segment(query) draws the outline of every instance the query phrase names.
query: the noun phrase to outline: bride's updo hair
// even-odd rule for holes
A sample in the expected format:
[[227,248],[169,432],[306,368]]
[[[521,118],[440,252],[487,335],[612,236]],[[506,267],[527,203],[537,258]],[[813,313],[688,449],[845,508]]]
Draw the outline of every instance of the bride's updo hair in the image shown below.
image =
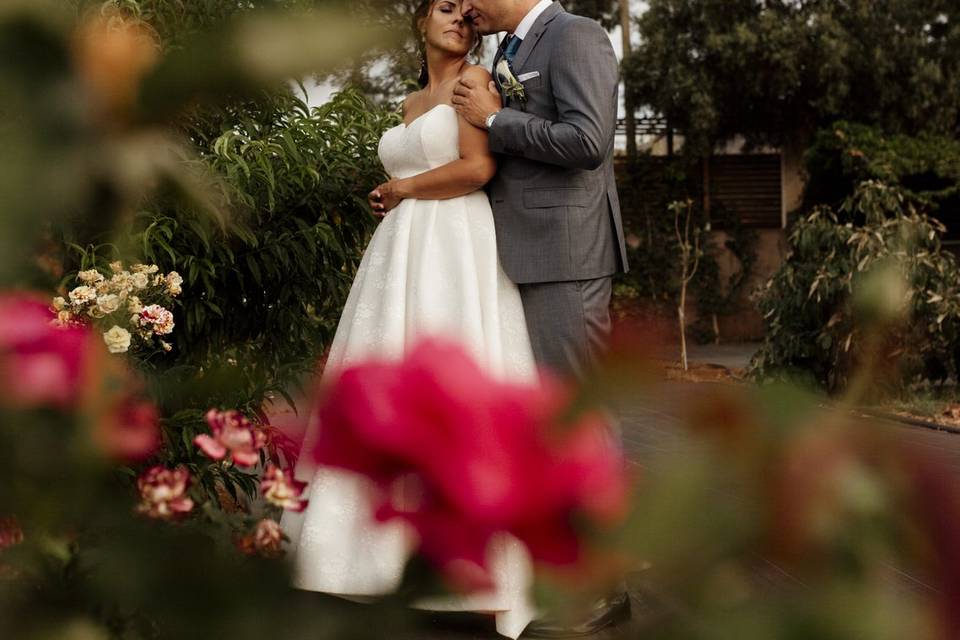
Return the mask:
[[[417,43],[418,57],[421,66],[418,81],[420,88],[426,87],[429,82],[429,76],[426,58],[426,44],[422,28],[423,24],[430,16],[437,0],[420,0],[414,12],[412,22],[413,33]],[[475,30],[476,43],[470,52],[478,62],[483,52],[483,37]]]

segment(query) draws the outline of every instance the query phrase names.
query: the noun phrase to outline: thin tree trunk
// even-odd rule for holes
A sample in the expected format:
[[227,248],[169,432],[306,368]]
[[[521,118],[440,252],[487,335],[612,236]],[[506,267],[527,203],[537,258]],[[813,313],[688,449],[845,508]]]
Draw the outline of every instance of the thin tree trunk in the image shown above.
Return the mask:
[[[626,132],[626,148],[628,159],[632,161],[637,157],[636,126],[636,106],[626,86],[624,90],[625,124]],[[632,53],[631,34],[631,21],[629,0],[619,0],[624,61]]]
[[[678,309],[678,315],[681,345],[681,362],[683,371],[688,371],[688,359],[685,332],[685,311],[687,284],[685,280],[681,283],[681,291]],[[684,275],[686,272],[687,258],[684,256]]]

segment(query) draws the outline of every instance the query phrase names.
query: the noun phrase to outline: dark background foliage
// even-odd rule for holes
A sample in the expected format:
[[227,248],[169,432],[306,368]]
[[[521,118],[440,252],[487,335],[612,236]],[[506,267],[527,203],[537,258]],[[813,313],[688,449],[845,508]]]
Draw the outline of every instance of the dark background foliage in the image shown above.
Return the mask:
[[625,80],[637,103],[665,116],[686,138],[686,152],[696,155],[710,150],[716,142],[740,134],[757,143],[807,143],[816,130],[842,118],[877,126],[884,132],[957,134],[960,119],[960,8],[950,0],[919,2],[912,0],[854,0],[850,2],[773,0],[651,0],[648,10],[638,20],[642,43],[624,65]]

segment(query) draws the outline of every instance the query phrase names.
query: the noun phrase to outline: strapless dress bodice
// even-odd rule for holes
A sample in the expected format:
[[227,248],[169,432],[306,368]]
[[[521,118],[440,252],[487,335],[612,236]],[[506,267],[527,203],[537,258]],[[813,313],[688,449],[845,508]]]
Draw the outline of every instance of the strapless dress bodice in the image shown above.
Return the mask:
[[401,124],[388,130],[381,138],[378,150],[381,161],[388,174],[393,178],[407,178],[439,167],[459,159],[459,136],[458,117],[454,107],[441,103],[413,120],[409,125]]

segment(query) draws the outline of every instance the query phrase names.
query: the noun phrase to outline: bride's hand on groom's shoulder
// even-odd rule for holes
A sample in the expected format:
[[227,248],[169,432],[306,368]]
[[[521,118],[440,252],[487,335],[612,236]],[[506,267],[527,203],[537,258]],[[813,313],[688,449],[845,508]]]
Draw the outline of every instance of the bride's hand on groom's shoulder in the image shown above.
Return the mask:
[[368,201],[375,216],[383,218],[406,197],[402,194],[401,183],[403,181],[394,179],[384,183],[375,188],[368,196]]

